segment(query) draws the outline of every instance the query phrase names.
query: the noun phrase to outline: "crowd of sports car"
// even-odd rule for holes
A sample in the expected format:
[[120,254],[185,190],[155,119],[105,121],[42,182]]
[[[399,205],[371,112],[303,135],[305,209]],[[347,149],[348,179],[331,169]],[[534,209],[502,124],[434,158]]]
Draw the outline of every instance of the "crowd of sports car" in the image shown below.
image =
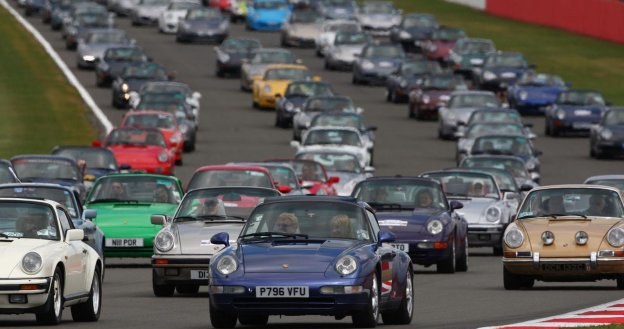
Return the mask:
[[[76,67],[93,72],[97,87],[111,89],[111,105],[125,112],[122,120],[105,138],[90,145],[54,147],[50,154],[20,155],[0,162],[0,242],[12,242],[11,262],[0,274],[0,313],[35,313],[38,323],[58,324],[67,305],[75,321],[95,321],[99,318],[106,257],[151,257],[153,293],[157,297],[197,293],[201,286],[209,286],[211,323],[215,328],[266,324],[270,315],[329,315],[338,319],[351,316],[355,327],[375,327],[380,316],[385,324],[409,324],[414,312],[413,265],[434,266],[439,274],[468,270],[468,247],[488,247],[503,258],[505,289],[531,288],[535,281],[616,280],[618,289],[624,289],[624,175],[594,176],[579,185],[540,186],[540,151],[534,147],[532,126],[523,122],[523,115],[544,115],[547,136],[589,134],[591,156],[598,158],[624,155],[624,108],[611,107],[598,91],[574,89],[556,74],[538,72],[521,53],[499,50],[491,40],[469,36],[460,28],[439,25],[434,15],[402,12],[389,1],[315,0],[110,0],[104,4],[83,0],[17,0],[26,16],[37,15],[54,30],[60,30],[67,49],[76,50]],[[183,82],[173,81],[175,73],[155,62],[125,31],[114,27],[119,16],[129,19],[133,25],[152,25],[159,33],[172,34],[177,42],[214,42],[216,77],[240,79],[240,89],[252,108],[274,110],[277,129],[292,129],[293,158],[268,158],[264,161],[210,164],[198,168],[187,183],[174,176],[186,153],[194,151],[202,95]],[[375,127],[364,122],[365,109],[310,72],[289,47],[308,48],[324,61],[324,69],[352,75],[351,83],[383,86],[388,102],[407,103],[407,119],[438,121],[438,138],[456,141],[456,168],[429,171],[413,177],[374,177]],[[249,31],[275,31],[282,48],[266,48],[251,33],[246,37],[228,37],[229,27],[241,20]]]

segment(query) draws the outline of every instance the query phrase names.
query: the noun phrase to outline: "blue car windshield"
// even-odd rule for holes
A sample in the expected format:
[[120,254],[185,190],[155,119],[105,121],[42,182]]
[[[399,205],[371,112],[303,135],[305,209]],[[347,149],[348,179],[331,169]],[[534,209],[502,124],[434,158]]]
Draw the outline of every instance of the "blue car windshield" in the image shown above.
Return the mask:
[[568,91],[560,94],[556,102],[557,104],[564,105],[600,105],[600,106],[605,105],[605,101],[600,94],[595,92],[573,91]]
[[603,125],[624,125],[624,110],[609,110],[605,115],[603,121]]
[[563,80],[559,77],[555,75],[543,74],[538,74],[530,73],[532,74],[527,74],[522,77],[517,83],[524,86],[563,86],[564,84]]
[[[361,208],[354,205],[335,202],[293,202],[284,202],[272,203],[258,206],[250,216],[245,226],[241,232],[241,241],[263,237],[262,233],[274,233],[273,237],[280,238],[280,233],[285,235],[302,234],[309,238],[330,239],[344,239],[372,241],[373,236],[371,227]],[[251,234],[255,236],[244,236]]]

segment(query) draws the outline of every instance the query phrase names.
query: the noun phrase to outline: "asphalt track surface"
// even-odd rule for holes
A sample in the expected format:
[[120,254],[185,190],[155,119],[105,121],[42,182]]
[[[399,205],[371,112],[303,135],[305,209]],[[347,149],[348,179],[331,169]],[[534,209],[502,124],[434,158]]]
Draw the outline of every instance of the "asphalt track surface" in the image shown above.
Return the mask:
[[[215,55],[212,44],[176,44],[174,36],[159,34],[155,27],[132,27],[127,18],[117,18],[117,25],[130,33],[155,61],[176,72],[176,80],[187,83],[202,94],[200,122],[196,152],[184,154],[184,165],[176,167],[176,174],[185,184],[198,166],[236,161],[249,161],[292,156],[294,151],[289,145],[291,130],[274,128],[274,112],[251,109],[251,94],[239,91],[239,79],[220,79],[215,76]],[[526,291],[504,291],[502,284],[502,264],[499,257],[491,256],[491,250],[472,248],[468,273],[437,274],[434,267],[417,267],[414,281],[415,295],[415,314],[411,326],[382,326],[389,328],[473,328],[517,322],[554,315],[615,300],[622,297],[621,291],[616,290],[614,280],[594,283],[537,283],[534,289]],[[375,154],[376,175],[416,175],[421,172],[454,166],[455,142],[437,140],[436,122],[419,122],[407,119],[407,105],[386,103],[382,87],[353,86],[350,72],[324,71],[322,60],[315,57],[312,49],[292,49],[313,72],[332,84],[337,92],[352,97],[357,105],[365,109],[364,115],[368,124],[378,126]],[[196,296],[177,295],[172,298],[153,297],[148,259],[109,259],[103,290],[103,309],[99,323],[72,323],[69,309],[65,309],[63,326],[74,328],[210,328],[209,309],[206,287]],[[531,117],[526,120],[532,123],[539,136],[534,143],[542,152],[542,184],[579,183],[591,175],[622,172],[622,160],[594,160],[589,158],[589,140],[585,137],[550,138],[543,135],[543,117]],[[60,34],[43,25],[39,17],[30,17],[30,21],[54,47],[114,124],[118,124],[124,112],[111,107],[111,89],[95,87],[95,72],[76,70],[76,52],[65,50]],[[272,316],[269,321],[269,328],[350,328],[350,318],[337,321],[329,317],[282,317]],[[239,23],[232,26],[230,36],[255,36],[267,47],[279,47],[279,33],[247,32]],[[31,327],[35,324],[33,315],[10,316],[0,315],[0,327]]]

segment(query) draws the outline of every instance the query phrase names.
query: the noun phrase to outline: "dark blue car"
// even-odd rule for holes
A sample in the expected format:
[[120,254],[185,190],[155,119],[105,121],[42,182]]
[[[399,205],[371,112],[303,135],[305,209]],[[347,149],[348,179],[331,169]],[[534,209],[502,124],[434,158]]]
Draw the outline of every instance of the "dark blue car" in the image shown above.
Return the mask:
[[397,44],[375,44],[371,43],[364,47],[354,64],[353,71],[352,83],[356,85],[361,84],[385,84],[388,77],[393,73],[397,71],[401,64],[406,58],[406,54],[401,46]]
[[617,108],[612,108],[606,111],[598,125],[592,126],[590,133],[590,154],[592,157],[601,158],[609,156],[620,156],[624,155],[624,108],[619,107]]
[[566,84],[558,75],[544,74],[540,73],[538,74],[530,72],[526,74],[515,84],[508,89],[508,100],[511,107],[517,109],[519,112],[529,114],[543,114],[548,106],[554,104],[557,98],[560,93],[567,90],[570,84]]
[[380,225],[389,229],[395,234],[397,240],[391,244],[396,248],[408,253],[413,263],[426,266],[437,265],[437,273],[453,273],[457,271],[468,271],[467,234],[468,222],[454,210],[464,207],[459,201],[448,202],[444,193],[439,183],[429,178],[403,177],[372,177],[357,184],[354,189],[352,195],[361,201],[365,201],[376,210]]
[[529,64],[521,53],[513,52],[499,52],[501,51],[489,55],[485,60],[476,81],[480,89],[496,92],[506,91],[508,87],[516,83],[523,75],[535,66]]
[[335,93],[329,83],[324,82],[306,81],[294,81],[289,84],[284,94],[276,101],[276,115],[275,126],[277,127],[288,128],[292,126],[294,116],[303,109],[304,102],[311,97],[322,96],[334,96]]
[[420,13],[411,13],[403,16],[401,23],[390,31],[390,40],[395,43],[399,43],[404,47],[405,51],[412,52],[418,52],[421,50],[422,42],[430,38],[434,30],[436,30],[439,25],[436,18],[432,14]]
[[545,134],[549,136],[559,136],[565,133],[583,133],[588,134],[592,125],[598,123],[607,107],[607,103],[599,92],[588,90],[570,90],[561,93],[553,105],[547,108],[545,115]]
[[136,46],[123,46],[119,47],[111,47],[106,50],[103,57],[98,61],[95,67],[96,79],[96,84],[98,87],[111,86],[112,81],[116,80],[127,66],[148,62],[152,59],[146,55],[142,49]]
[[234,328],[238,320],[243,325],[263,326],[267,323],[269,315],[319,315],[332,316],[338,319],[350,316],[355,327],[376,327],[380,313],[385,324],[410,324],[413,314],[414,302],[412,262],[407,254],[390,246],[394,239],[394,233],[380,228],[374,210],[365,203],[346,197],[291,196],[267,199],[255,208],[241,232],[235,245],[230,245],[229,236],[225,231],[212,236],[211,243],[228,246],[212,258],[210,264],[210,318],[214,328]]

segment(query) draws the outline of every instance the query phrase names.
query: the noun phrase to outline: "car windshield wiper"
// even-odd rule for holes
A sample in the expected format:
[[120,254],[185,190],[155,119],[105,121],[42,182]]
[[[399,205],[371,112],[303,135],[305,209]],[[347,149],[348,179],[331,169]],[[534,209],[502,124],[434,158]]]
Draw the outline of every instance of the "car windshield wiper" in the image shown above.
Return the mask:
[[405,210],[414,209],[411,207],[404,207],[400,204],[396,203],[387,203],[369,202],[368,204],[373,208],[377,210]]
[[302,234],[298,233],[292,234],[280,232],[256,232],[258,233],[253,233],[242,235],[239,238],[243,239],[248,238],[255,238],[249,240],[261,240],[279,238],[292,238],[297,239],[295,238],[301,237],[305,239],[309,238],[307,234]]
[[11,238],[3,232],[0,232],[0,237],[9,238]]
[[106,198],[102,199],[98,199],[90,202],[91,203],[100,203],[109,202],[128,203],[139,203],[139,201],[137,200],[126,200],[114,198]]
[[562,214],[556,213],[554,214],[546,214],[542,216],[546,216],[554,218],[552,219],[557,219],[557,217],[574,216],[582,217],[584,219],[588,219],[588,217],[586,215],[577,213],[572,213]]
[[186,215],[187,216],[182,216],[174,218],[173,222],[181,222],[190,221],[194,221],[198,220],[198,218],[194,216]]

